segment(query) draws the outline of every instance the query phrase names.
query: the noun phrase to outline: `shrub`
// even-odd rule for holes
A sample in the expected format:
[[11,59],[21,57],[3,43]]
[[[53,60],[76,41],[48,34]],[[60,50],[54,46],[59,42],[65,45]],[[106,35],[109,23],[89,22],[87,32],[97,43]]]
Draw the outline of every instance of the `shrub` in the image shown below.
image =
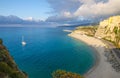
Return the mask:
[[2,72],[0,72],[0,78],[6,78],[6,74]]
[[13,71],[10,75],[11,78],[26,78],[24,76],[21,72],[15,71],[14,73]]
[[53,72],[52,75],[53,78],[84,78],[80,75],[75,73],[69,72],[67,72],[63,70],[57,70]]
[[0,72],[2,72],[10,74],[12,71],[12,69],[4,62],[0,62]]

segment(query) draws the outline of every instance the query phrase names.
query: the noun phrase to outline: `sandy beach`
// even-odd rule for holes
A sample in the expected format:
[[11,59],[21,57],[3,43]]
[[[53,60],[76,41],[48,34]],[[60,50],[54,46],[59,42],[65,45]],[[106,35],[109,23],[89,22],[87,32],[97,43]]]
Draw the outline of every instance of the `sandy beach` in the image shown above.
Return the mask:
[[96,64],[83,76],[86,78],[120,78],[120,73],[115,71],[112,67],[110,63],[106,61],[108,60],[107,59],[104,54],[105,54],[105,51],[106,47],[105,43],[104,43],[100,40],[96,38],[87,36],[86,35],[82,35],[78,33],[72,32],[74,33],[72,33],[68,35],[74,38],[78,39],[88,44],[88,45],[93,47],[96,51],[97,56],[96,60]]

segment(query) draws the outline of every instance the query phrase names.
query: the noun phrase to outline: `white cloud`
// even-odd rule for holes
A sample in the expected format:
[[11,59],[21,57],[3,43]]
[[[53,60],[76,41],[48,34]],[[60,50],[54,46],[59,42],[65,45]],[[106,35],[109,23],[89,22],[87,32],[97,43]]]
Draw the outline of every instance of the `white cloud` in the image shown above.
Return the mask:
[[60,14],[61,12],[61,14],[66,11],[67,12],[71,12],[72,13],[76,11],[79,7],[81,4],[79,1],[80,0],[47,0],[50,5],[50,6],[53,10],[53,12]]
[[52,16],[48,17],[47,21],[51,21],[60,23],[62,22],[66,23],[65,22],[69,23],[67,22],[71,23],[69,22],[73,23],[73,21],[77,21],[77,22],[89,20],[94,21],[98,21],[105,18],[113,15],[117,15],[120,14],[120,0],[56,0],[58,1],[54,0],[47,0],[53,10],[52,12],[53,14]]
[[99,2],[97,3],[93,0],[88,0],[88,3],[87,0],[82,1],[84,0],[79,0],[84,3],[83,5],[78,8],[78,10],[73,14],[76,16],[82,16],[90,18],[94,18],[108,16],[113,15],[120,14],[120,0],[109,0],[109,1],[105,3],[103,2]]
[[72,16],[70,12],[65,12],[64,11],[63,16],[68,17],[68,18]]
[[29,17],[25,18],[25,20],[32,21],[33,21],[33,17]]

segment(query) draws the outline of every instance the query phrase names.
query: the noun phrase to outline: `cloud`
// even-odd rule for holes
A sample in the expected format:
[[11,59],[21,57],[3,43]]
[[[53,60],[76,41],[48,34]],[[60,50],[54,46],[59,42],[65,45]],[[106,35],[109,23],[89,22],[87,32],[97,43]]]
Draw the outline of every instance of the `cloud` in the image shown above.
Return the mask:
[[58,1],[54,0],[47,0],[53,10],[53,11],[50,12],[53,14],[53,15],[49,17],[48,17],[46,21],[53,22],[62,23],[60,22],[66,23],[64,22],[69,23],[75,21],[79,21],[79,22],[83,21],[87,21],[87,23],[89,19],[89,22],[94,21],[98,20],[96,21],[98,21],[107,17],[115,15],[119,15],[120,13],[120,0],[56,0]]
[[29,18],[25,18],[25,20],[32,21],[34,20],[33,17],[27,17]]
[[70,23],[68,22],[73,21],[77,19],[77,18],[73,16],[74,12],[78,9],[81,4],[79,0],[56,0],[58,1],[54,0],[47,0],[53,10],[53,11],[50,12],[53,14],[53,15],[49,17],[48,17],[46,21],[52,22],[63,23]]
[[53,10],[53,12],[58,13],[68,12],[72,13],[77,10],[81,3],[80,4],[79,0],[47,0]]
[[59,25],[66,25],[75,24],[92,23],[98,21],[107,17],[115,15],[119,15],[120,13],[120,0],[47,0],[47,1],[52,9],[49,13],[51,13],[49,17],[44,21],[40,20],[38,21],[34,19],[31,17],[30,17],[26,19],[22,19],[16,16],[0,16],[0,24],[28,24],[43,25],[41,24],[46,25],[54,25],[52,24]]
[[110,0],[104,3],[105,2],[99,2],[97,3],[93,0],[86,1],[88,0],[86,0],[82,1],[82,0],[79,2],[83,2],[83,5],[78,8],[78,9],[74,14],[74,15],[79,17],[80,16],[86,17],[87,18],[91,18],[104,17],[114,15],[120,14],[120,0]]

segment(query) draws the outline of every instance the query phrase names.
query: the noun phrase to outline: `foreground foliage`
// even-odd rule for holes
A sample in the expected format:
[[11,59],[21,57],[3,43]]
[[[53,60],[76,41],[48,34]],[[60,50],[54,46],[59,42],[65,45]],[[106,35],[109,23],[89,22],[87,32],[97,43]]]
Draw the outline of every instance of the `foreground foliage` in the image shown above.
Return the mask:
[[53,78],[84,78],[80,75],[75,73],[69,72],[62,70],[57,70],[53,72],[52,75]]
[[23,73],[23,72],[19,70],[13,59],[10,55],[7,49],[6,48],[2,43],[3,43],[1,39],[0,40],[0,78],[27,78],[27,75]]

